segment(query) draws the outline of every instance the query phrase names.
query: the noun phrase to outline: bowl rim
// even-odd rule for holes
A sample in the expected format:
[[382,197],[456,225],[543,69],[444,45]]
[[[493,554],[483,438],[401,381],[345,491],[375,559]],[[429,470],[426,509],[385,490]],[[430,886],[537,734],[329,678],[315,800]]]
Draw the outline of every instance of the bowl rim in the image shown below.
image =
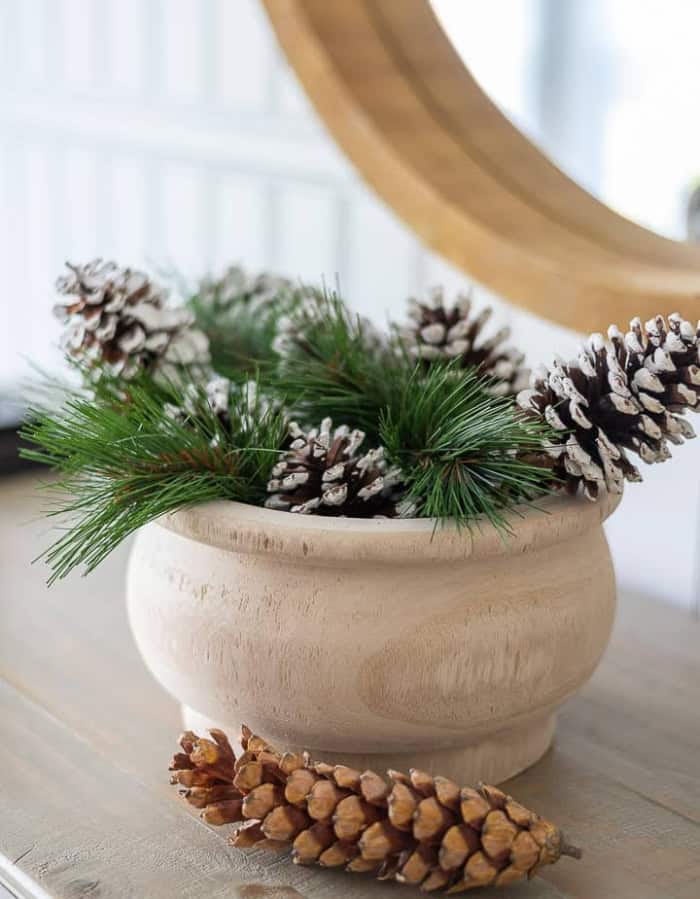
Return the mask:
[[621,496],[606,493],[595,503],[581,497],[551,496],[541,499],[535,505],[518,507],[509,516],[513,534],[503,535],[489,522],[480,522],[469,528],[459,528],[453,523],[441,524],[434,519],[364,519],[298,515],[228,500],[221,500],[185,507],[163,516],[152,524],[195,542],[236,553],[271,556],[280,559],[319,564],[336,563],[422,564],[426,562],[520,555],[574,538],[599,527],[618,505]]

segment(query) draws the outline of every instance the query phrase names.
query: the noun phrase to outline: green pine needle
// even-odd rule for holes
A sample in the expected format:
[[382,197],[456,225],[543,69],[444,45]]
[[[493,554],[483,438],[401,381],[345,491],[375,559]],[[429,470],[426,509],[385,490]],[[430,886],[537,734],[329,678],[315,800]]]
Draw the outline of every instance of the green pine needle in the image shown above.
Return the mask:
[[278,319],[294,301],[294,290],[281,290],[279,296],[272,300],[262,310],[258,304],[252,306],[247,295],[243,293],[238,296],[223,296],[215,281],[213,288],[207,288],[205,300],[198,292],[189,298],[188,304],[194,315],[197,327],[203,331],[209,339],[212,364],[215,371],[223,376],[235,379],[244,374],[248,375],[262,368],[273,366],[278,358],[272,347],[277,331]]
[[488,383],[474,372],[463,371],[454,363],[449,365],[433,365],[425,374],[416,366],[410,378],[403,382],[380,417],[380,437],[390,460],[401,467],[409,499],[414,503],[421,517],[455,521],[458,526],[471,525],[485,519],[502,532],[510,531],[507,511],[548,491],[552,472],[526,460],[528,455],[539,452],[548,432],[546,426],[525,417],[516,408],[511,398],[490,396],[486,390]]
[[377,335],[362,317],[350,313],[337,293],[324,290],[297,306],[290,317],[299,336],[296,345],[271,376],[270,387],[288,399],[297,416],[313,426],[326,417],[363,429],[367,436],[367,446],[379,440],[379,420],[382,410],[392,403],[392,398],[410,376],[414,365],[377,339]]
[[509,530],[506,511],[547,491],[551,483],[551,471],[527,461],[527,455],[539,453],[549,432],[547,427],[522,415],[510,397],[494,397],[488,393],[489,381],[472,370],[462,370],[458,361],[425,366],[408,358],[399,343],[378,345],[360,318],[349,314],[341,299],[334,293],[317,294],[315,306],[301,305],[292,316],[298,338],[296,348],[278,369],[273,382],[307,424],[316,425],[324,416],[366,431],[368,445],[384,444],[391,462],[401,466],[410,498],[420,516],[455,521],[462,526],[485,518],[502,531]]
[[70,395],[58,413],[35,408],[21,434],[37,448],[23,451],[25,457],[47,464],[62,474],[59,482],[48,484],[55,501],[47,513],[67,518],[67,530],[43,555],[52,570],[50,584],[82,563],[87,573],[95,568],[123,539],[144,524],[180,507],[222,498],[257,504],[263,503],[270,469],[277,459],[287,429],[282,413],[266,411],[247,393],[232,393],[231,430],[225,429],[208,404],[202,387],[189,400],[195,412],[183,423],[166,414],[165,401],[182,406],[186,399],[182,388],[175,385],[158,385],[146,377],[129,385],[126,399],[118,397],[107,381],[97,384],[93,398],[80,392]]

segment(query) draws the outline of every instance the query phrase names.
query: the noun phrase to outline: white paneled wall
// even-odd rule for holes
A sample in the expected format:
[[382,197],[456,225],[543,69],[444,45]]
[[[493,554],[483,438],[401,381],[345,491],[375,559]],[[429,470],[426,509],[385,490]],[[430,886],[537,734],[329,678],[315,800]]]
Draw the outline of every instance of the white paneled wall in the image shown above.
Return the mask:
[[[57,333],[50,315],[53,281],[65,259],[84,260],[97,253],[131,264],[176,268],[190,278],[235,260],[305,279],[336,281],[356,308],[381,322],[390,314],[399,315],[404,296],[436,283],[463,289],[467,279],[427,250],[363,184],[324,131],[287,66],[257,0],[0,0],[0,268],[1,274],[0,385],[16,382],[30,356],[49,366],[59,359],[52,347]],[[610,530],[621,581],[691,607],[697,594],[695,564],[700,499],[697,474],[698,454],[694,447],[679,451],[679,463],[653,471],[644,490],[631,489]],[[547,359],[553,349],[568,356],[578,338],[490,298],[534,361]]]

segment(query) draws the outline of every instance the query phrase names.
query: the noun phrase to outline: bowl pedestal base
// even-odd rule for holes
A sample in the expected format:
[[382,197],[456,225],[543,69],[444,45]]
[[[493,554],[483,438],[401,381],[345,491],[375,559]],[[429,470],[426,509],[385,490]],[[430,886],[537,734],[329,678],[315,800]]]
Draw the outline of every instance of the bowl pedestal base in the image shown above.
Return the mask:
[[[287,746],[282,739],[276,741],[274,734],[260,734],[274,745],[291,751],[307,749],[315,760],[344,764],[361,771],[370,769],[383,775],[388,768],[404,771],[416,768],[449,778],[460,785],[474,785],[481,781],[493,784],[499,783],[523,771],[539,760],[551,745],[555,728],[555,714],[551,714],[487,737],[481,741],[462,747],[411,752],[382,754],[378,753],[359,754],[336,752],[325,752],[312,746]],[[236,751],[240,724],[216,722],[186,705],[181,705],[184,727],[202,735],[209,727],[218,727],[227,733]]]

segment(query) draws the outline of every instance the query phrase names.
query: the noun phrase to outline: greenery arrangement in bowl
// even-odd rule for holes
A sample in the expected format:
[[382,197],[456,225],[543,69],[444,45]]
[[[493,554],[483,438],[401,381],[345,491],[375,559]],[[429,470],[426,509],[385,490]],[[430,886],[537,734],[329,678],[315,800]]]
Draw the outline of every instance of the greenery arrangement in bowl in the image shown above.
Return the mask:
[[63,389],[61,404],[34,405],[22,435],[34,445],[25,455],[53,466],[61,476],[49,485],[55,500],[49,512],[67,518],[67,528],[45,554],[55,580],[82,563],[89,572],[131,531],[177,508],[214,499],[228,499],[301,514],[359,517],[424,517],[472,528],[487,520],[506,536],[518,509],[557,488],[594,498],[640,476],[627,455],[632,451],[649,463],[669,458],[668,446],[694,435],[691,427],[678,413],[698,405],[698,331],[675,316],[642,324],[634,320],[626,337],[612,327],[607,338],[593,334],[575,361],[528,373],[521,352],[506,346],[507,328],[487,336],[490,309],[474,312],[470,298],[461,295],[451,304],[438,289],[422,300],[409,299],[406,321],[381,331],[351,311],[337,293],[265,274],[251,276],[235,265],[217,279],[206,278],[178,303],[170,303],[168,292],[146,274],[97,259],[69,270],[56,284],[61,299],[55,309],[65,325],[62,346],[78,378]]

